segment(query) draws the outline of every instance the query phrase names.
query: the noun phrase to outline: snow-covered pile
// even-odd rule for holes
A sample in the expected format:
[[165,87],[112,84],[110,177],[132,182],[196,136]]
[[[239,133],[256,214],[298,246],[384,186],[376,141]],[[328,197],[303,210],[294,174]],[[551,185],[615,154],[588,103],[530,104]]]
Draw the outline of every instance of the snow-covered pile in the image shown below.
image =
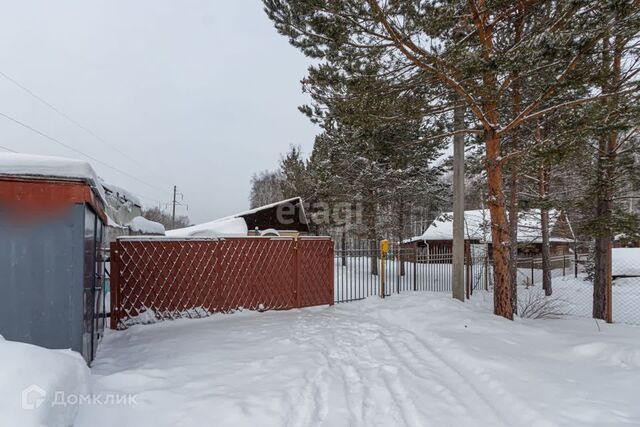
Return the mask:
[[88,162],[79,160],[59,157],[14,153],[0,153],[0,175],[5,175],[29,177],[55,178],[81,180],[89,184],[101,199],[106,204],[106,198],[104,190],[97,175],[92,167]]
[[145,218],[141,216],[136,216],[126,225],[132,232],[153,235],[165,235],[165,229],[163,225],[157,222],[152,221]]
[[614,248],[612,251],[612,272],[613,276],[640,276],[640,248]]
[[180,238],[189,237],[214,237],[237,236],[246,236],[248,233],[248,228],[244,218],[223,218],[223,219],[174,230],[170,230],[166,232],[167,236]]
[[381,300],[375,297],[360,302],[287,311],[247,312],[133,327],[125,331],[107,333],[91,371],[94,393],[114,392],[137,395],[137,405],[117,407],[95,406],[81,408],[75,427],[184,425],[251,426],[359,426],[488,425],[495,426],[566,425],[640,425],[638,389],[640,382],[640,327],[596,322],[592,319],[523,320],[509,321],[491,314],[482,302],[460,303],[443,294],[406,293]]
[[28,344],[4,340],[0,336],[0,426],[18,426],[22,427],[41,426],[72,426],[78,410],[78,404],[65,405],[60,403],[73,402],[78,396],[88,396],[89,388],[89,370],[84,360],[78,353],[68,350],[51,350]]
[[123,201],[127,201],[132,203],[138,206],[142,206],[142,202],[137,196],[130,192],[120,187],[110,183],[104,182],[106,181],[101,181],[102,186],[103,186],[107,193],[111,193],[117,198]]

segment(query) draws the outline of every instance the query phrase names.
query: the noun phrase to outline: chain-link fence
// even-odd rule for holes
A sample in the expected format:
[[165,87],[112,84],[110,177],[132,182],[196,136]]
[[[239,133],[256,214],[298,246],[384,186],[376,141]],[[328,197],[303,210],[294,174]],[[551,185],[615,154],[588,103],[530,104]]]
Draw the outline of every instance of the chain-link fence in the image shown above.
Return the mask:
[[[334,263],[334,300],[338,303],[358,300],[374,295],[387,295],[411,291],[452,292],[452,254],[449,247],[427,247],[393,245],[382,260],[378,242],[354,242],[347,248],[336,248]],[[541,256],[520,256],[517,261],[518,299],[518,312],[530,314],[534,305],[537,311],[533,315],[553,317],[564,315],[591,317],[593,309],[593,281],[589,274],[589,255],[570,252],[565,254],[549,257],[549,272],[551,279],[551,295],[546,297],[542,288],[543,280],[543,261]],[[613,249],[612,308],[614,322],[640,324],[640,249]],[[475,293],[491,293],[493,289],[493,263],[486,244],[468,244],[465,251],[465,289],[468,297],[473,298]],[[485,297],[488,302],[492,297]]]

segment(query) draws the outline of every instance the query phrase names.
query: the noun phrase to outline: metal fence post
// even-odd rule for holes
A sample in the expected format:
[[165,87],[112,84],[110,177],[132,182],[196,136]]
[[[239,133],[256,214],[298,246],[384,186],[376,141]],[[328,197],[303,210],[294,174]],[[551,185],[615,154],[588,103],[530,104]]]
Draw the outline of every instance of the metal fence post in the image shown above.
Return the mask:
[[301,271],[300,266],[300,251],[298,238],[294,236],[293,240],[294,262],[294,293],[295,307],[299,308],[302,307],[301,293],[300,290],[301,285],[300,274]]
[[385,259],[389,249],[389,244],[387,239],[380,241],[380,297],[383,298],[385,297]]
[[395,259],[397,264],[396,267],[396,293],[399,294],[400,292],[400,281],[401,273],[400,269],[401,267],[400,248],[399,244],[397,245],[396,246],[396,251],[397,251]]
[[488,291],[488,279],[489,269],[488,271],[489,263],[489,256],[488,249],[485,245],[484,258],[484,285],[485,291]]
[[566,275],[566,255],[563,254],[563,277],[567,276]]
[[329,252],[330,256],[328,258],[328,268],[330,284],[329,289],[330,297],[330,301],[331,301],[329,305],[334,305],[335,301],[335,292],[334,288],[335,284],[335,270],[334,272],[335,264],[334,258],[335,254],[335,248],[333,244],[329,244]]
[[417,246],[414,246],[413,249],[413,290],[417,292]]
[[472,266],[471,251],[470,241],[468,239],[465,243],[465,252],[464,261],[463,261],[466,265],[465,272],[466,278],[465,276],[466,297],[467,301],[469,299],[472,293],[471,284],[471,277],[472,273],[471,266]]
[[110,328],[115,330],[118,326],[119,320],[119,300],[118,296],[120,284],[119,261],[119,250],[117,241],[111,243],[110,248],[110,269],[111,273],[110,280]]
[[379,293],[381,298],[385,298],[385,255],[383,251],[380,256],[380,288]]
[[532,286],[535,282],[534,281],[534,259],[532,255],[531,260],[531,284]]

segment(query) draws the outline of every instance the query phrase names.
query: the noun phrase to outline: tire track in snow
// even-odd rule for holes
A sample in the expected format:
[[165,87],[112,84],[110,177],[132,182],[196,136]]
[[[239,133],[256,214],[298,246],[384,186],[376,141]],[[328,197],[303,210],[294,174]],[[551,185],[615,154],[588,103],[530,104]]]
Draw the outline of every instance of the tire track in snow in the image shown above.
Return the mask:
[[409,426],[422,426],[421,418],[413,400],[406,389],[402,384],[397,375],[397,368],[393,369],[387,369],[390,367],[383,367],[383,377],[390,395],[394,402],[396,407],[400,410],[400,414],[404,425]]
[[[411,426],[425,425],[424,414],[434,413],[465,418],[469,421],[480,421],[495,425],[508,425],[507,417],[487,398],[495,395],[497,382],[490,386],[479,383],[492,381],[488,376],[465,372],[444,358],[442,354],[433,348],[433,344],[410,330],[373,315],[370,321],[343,313],[336,317],[334,312],[312,315],[300,315],[294,327],[294,337],[302,345],[309,345],[320,354],[325,365],[323,374],[319,371],[307,377],[299,399],[290,409],[294,414],[289,425],[322,425],[330,410],[328,391],[331,384],[338,386],[342,391],[348,410],[346,414],[348,425],[366,426],[378,423],[386,416],[390,416],[395,423]],[[409,377],[419,378],[419,382],[411,385],[410,392],[405,381]],[[432,402],[434,407],[424,410],[424,406]],[[375,405],[367,403],[372,395]],[[379,345],[385,346],[381,351]],[[363,313],[353,313],[357,316]]]
[[[508,425],[501,415],[467,379],[440,358],[428,347],[424,346],[419,350],[415,350],[403,341],[390,340],[388,335],[384,334],[382,339],[388,347],[401,362],[408,373],[430,383],[435,383],[438,392],[446,391],[444,397],[448,407],[463,408],[471,418],[487,420],[487,414],[493,415],[493,419],[488,422],[489,425]],[[478,398],[460,399],[460,390],[470,390]],[[414,357],[412,358],[402,353],[397,347],[402,347]],[[483,403],[479,408],[477,404],[471,404],[467,401],[475,402],[479,401]],[[428,377],[419,372],[430,372],[432,376]],[[442,398],[442,394],[436,394],[435,399]],[[452,383],[458,386],[452,387]]]
[[[397,326],[388,321],[385,322],[400,334],[404,334],[410,336],[413,342],[417,343],[421,349],[418,350],[412,349],[413,354],[418,357],[423,354],[421,350],[426,350],[435,360],[458,378],[483,402],[485,407],[490,409],[500,422],[506,425],[511,424],[505,415],[487,396],[499,396],[507,401],[501,406],[510,409],[516,406],[518,411],[526,414],[527,419],[550,424],[551,422],[541,413],[532,409],[528,404],[507,391],[501,384],[492,378],[487,373],[482,371],[465,373],[466,368],[460,368],[445,359],[441,352],[434,350],[432,343],[427,341],[420,335],[408,329]],[[406,340],[402,340],[406,347],[411,349]],[[483,385],[486,390],[482,390]]]
[[[387,414],[391,416],[393,425],[422,426],[419,414],[406,389],[396,377],[396,368],[382,362],[366,343],[379,343],[381,329],[379,325],[358,321],[354,322],[347,318],[338,323],[333,319],[324,315],[319,323],[316,318],[312,326],[306,325],[306,333],[313,334],[321,330],[333,329],[328,361],[330,370],[336,369],[340,374],[340,385],[343,391],[348,409],[348,425],[356,426],[384,425],[383,419]],[[374,392],[378,395],[371,399]],[[381,413],[375,409],[384,409]]]
[[[286,425],[294,427],[303,426],[316,426],[321,425],[328,412],[328,393],[326,389],[326,378],[329,373],[329,364],[325,354],[319,353],[322,358],[323,364],[310,375],[305,375],[305,379],[304,386],[300,389],[293,390],[298,394],[291,402],[289,409],[289,417],[286,418]],[[305,320],[305,313],[300,313],[295,322],[291,337],[302,346],[308,345],[316,348],[315,343],[309,337],[309,328],[308,324]]]
[[[447,403],[451,404],[452,397],[459,406],[466,409],[468,413],[472,415],[471,419],[487,421],[487,415],[492,416],[491,425],[510,425],[504,416],[475,384],[475,378],[469,378],[458,369],[447,361],[427,343],[413,332],[384,319],[372,316],[371,321],[384,322],[385,326],[375,323],[358,321],[360,328],[364,326],[378,330],[380,341],[399,362],[398,366],[406,372],[429,384],[435,383],[439,389],[448,390],[449,398]],[[460,396],[461,390],[470,391],[475,397],[468,400],[456,399],[452,396]],[[398,350],[398,346],[403,346],[414,356],[414,360]],[[408,342],[418,343],[420,348],[411,348]],[[396,339],[403,334],[408,335],[410,340]],[[430,377],[417,373],[424,371],[429,372],[433,375]],[[404,389],[406,397],[411,400],[411,395]],[[431,390],[425,389],[425,393],[433,394]],[[441,407],[435,407],[435,411],[442,411]],[[436,400],[443,396],[435,395]],[[451,388],[452,383],[457,385]],[[411,404],[415,407],[413,400]],[[394,331],[395,335],[389,332]],[[476,404],[481,401],[481,405]]]
[[[342,373],[342,379],[349,407],[353,409],[357,407],[356,411],[350,411],[350,420],[349,425],[358,425],[369,426],[380,422],[380,417],[387,413],[392,417],[394,425],[419,426],[425,425],[424,419],[417,408],[418,403],[424,406],[424,401],[416,403],[407,389],[398,376],[398,366],[403,369],[403,361],[392,348],[384,354],[393,355],[395,360],[380,360],[380,353],[376,348],[372,350],[371,345],[376,347],[381,343],[389,347],[384,339],[380,339],[384,334],[383,328],[378,324],[351,320],[347,318],[340,322],[331,322],[335,329],[334,334],[338,337],[335,341],[332,353],[341,348],[340,357],[335,357]],[[377,396],[376,403],[384,402],[374,406],[367,400],[373,389],[385,396]],[[377,407],[386,409],[383,414],[371,412]],[[433,378],[421,378],[429,384],[433,383]],[[319,327],[326,330],[327,322],[323,321]],[[369,334],[369,340],[362,339]],[[352,397],[361,395],[359,400]],[[357,412],[361,416],[354,416]]]

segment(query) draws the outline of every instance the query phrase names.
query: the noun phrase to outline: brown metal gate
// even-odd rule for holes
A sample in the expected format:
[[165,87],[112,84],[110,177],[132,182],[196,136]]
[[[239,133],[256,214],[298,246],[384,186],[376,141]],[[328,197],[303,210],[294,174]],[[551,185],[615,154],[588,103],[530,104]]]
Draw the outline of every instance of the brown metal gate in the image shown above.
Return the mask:
[[123,329],[133,324],[165,319],[204,317],[216,312],[227,312],[241,308],[255,310],[286,309],[316,305],[333,304],[333,241],[329,238],[304,237],[290,238],[255,237],[251,238],[194,239],[122,238],[111,244],[111,328]]

